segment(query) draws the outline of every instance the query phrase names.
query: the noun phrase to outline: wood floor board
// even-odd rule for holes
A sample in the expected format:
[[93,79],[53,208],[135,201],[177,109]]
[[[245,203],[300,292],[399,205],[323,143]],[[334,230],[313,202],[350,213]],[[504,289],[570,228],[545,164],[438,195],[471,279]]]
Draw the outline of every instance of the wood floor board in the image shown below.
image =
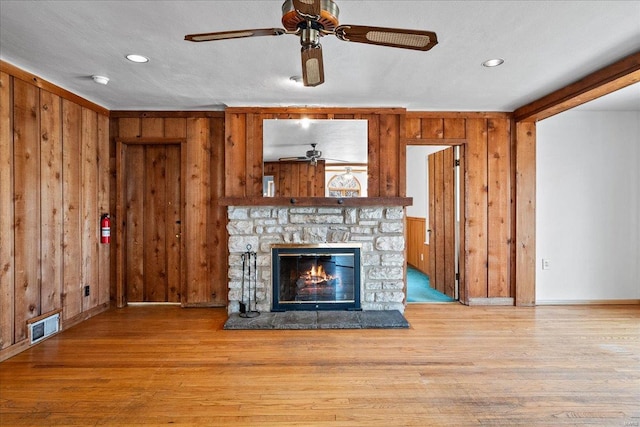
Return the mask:
[[611,306],[479,307],[409,304],[405,313],[411,328],[380,330],[222,330],[227,317],[225,309],[181,308],[174,306],[141,306],[109,310],[67,330],[0,364],[0,426],[100,425],[323,426],[467,426],[479,425],[552,426],[640,426],[640,309],[637,305]]

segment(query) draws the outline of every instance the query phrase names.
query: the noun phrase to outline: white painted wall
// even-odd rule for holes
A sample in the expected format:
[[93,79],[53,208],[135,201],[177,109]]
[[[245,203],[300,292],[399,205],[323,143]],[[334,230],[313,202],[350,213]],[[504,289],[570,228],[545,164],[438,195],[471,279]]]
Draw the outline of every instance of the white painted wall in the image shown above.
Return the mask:
[[407,216],[421,218],[426,218],[428,224],[428,164],[427,159],[430,154],[446,149],[449,146],[407,146],[406,157],[407,161],[406,176],[407,185],[406,190],[407,197],[413,197],[413,205],[407,207]]
[[[640,112],[621,112],[569,111],[537,123],[536,298],[537,304],[606,300],[636,300],[640,298]],[[549,260],[549,269],[542,270],[542,258]]]

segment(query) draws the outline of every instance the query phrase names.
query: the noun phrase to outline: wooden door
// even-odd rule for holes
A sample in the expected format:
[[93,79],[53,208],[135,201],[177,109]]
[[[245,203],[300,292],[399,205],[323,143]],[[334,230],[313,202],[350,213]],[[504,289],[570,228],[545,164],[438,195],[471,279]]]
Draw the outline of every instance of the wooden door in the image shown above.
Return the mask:
[[124,287],[127,302],[180,302],[181,292],[181,195],[180,144],[131,144],[126,146],[124,161],[124,195],[125,199],[124,226]]
[[428,155],[429,197],[429,250],[430,286],[452,298],[456,299],[456,248],[455,181],[455,164],[454,147],[450,147],[444,150]]

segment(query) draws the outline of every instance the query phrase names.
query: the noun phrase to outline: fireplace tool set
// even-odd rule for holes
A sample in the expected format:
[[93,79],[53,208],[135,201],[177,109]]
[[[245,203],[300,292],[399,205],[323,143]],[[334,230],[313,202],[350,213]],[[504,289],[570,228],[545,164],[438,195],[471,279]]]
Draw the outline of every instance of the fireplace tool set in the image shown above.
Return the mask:
[[[242,275],[241,300],[239,303],[240,317],[247,318],[259,317],[260,313],[257,309],[257,254],[255,251],[251,251],[252,246],[248,243],[247,247],[247,251],[241,255],[242,265]],[[245,304],[245,278],[247,278],[247,301]],[[252,292],[251,283],[253,280],[253,311],[252,308]],[[253,275],[251,267],[252,260],[253,258]]]

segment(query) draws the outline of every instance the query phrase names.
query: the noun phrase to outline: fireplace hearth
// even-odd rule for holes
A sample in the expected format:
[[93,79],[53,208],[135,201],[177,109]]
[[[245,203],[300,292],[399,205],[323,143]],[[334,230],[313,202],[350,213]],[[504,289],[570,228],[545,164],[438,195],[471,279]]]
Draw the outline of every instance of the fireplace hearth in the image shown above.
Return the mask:
[[306,310],[360,310],[360,267],[361,247],[353,244],[323,244],[321,245],[273,245],[272,250],[273,311]]

